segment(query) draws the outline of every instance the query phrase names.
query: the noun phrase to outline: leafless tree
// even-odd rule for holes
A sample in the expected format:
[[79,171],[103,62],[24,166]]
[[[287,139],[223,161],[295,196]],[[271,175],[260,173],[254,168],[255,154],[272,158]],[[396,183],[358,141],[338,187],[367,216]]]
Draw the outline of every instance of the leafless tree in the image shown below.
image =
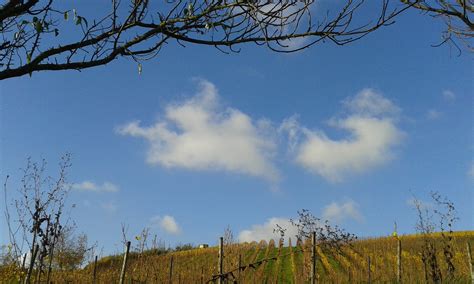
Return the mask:
[[425,273],[425,279],[427,282],[431,280],[435,283],[441,282],[442,278],[441,272],[438,261],[437,256],[437,248],[433,239],[432,234],[435,232],[436,226],[433,220],[433,216],[428,205],[423,203],[414,197],[414,205],[417,211],[418,217],[418,221],[416,225],[417,231],[423,235],[423,243],[421,255],[422,261],[424,265]]
[[[98,13],[101,17],[87,16],[72,7],[66,9],[64,2],[51,0],[8,0],[0,8],[0,80],[24,75],[43,70],[79,70],[107,64],[119,57],[131,58],[138,63],[139,73],[142,67],[140,62],[154,58],[166,44],[174,41],[181,45],[192,44],[212,46],[226,53],[240,51],[239,45],[246,43],[255,43],[279,52],[294,52],[324,41],[332,42],[338,45],[345,45],[361,38],[381,27],[392,24],[395,17],[419,2],[403,4],[393,0],[370,1],[362,0],[331,1],[327,10],[316,0],[286,0],[282,1],[260,0],[166,0],[162,1],[134,0],[130,2],[117,0],[111,0],[111,5],[104,6],[103,2],[94,3],[94,14]],[[367,17],[369,2],[372,8],[378,6],[379,11],[364,23],[364,13]],[[68,21],[74,24],[66,25]]]
[[[336,226],[331,225],[328,220],[323,221],[319,218],[315,216],[307,209],[298,210],[298,219],[290,219],[290,224],[296,227],[297,231],[296,238],[298,243],[311,238],[312,233],[315,232],[318,245],[323,248],[339,250],[341,246],[346,245],[357,239],[355,235],[347,232],[343,229],[336,225]],[[284,238],[287,228],[278,225],[273,231],[279,234],[281,238]]]
[[472,20],[474,9],[474,0],[400,0],[405,4],[433,17],[442,19],[446,25],[446,29],[443,33],[441,43],[437,44],[437,46],[447,43],[451,43],[457,46],[456,40],[460,40],[469,50],[473,51],[474,46],[472,44],[472,40],[474,36],[474,24]]
[[224,231],[223,239],[224,245],[234,245],[236,242],[233,232],[229,224]]
[[424,203],[414,197],[414,205],[417,212],[418,218],[416,226],[417,231],[423,236],[423,243],[421,256],[425,269],[425,280],[437,283],[443,281],[443,277],[440,266],[439,260],[437,255],[439,248],[433,234],[438,231],[441,233],[441,249],[444,257],[443,258],[446,265],[446,274],[445,281],[451,282],[454,281],[454,274],[455,270],[454,261],[453,234],[453,229],[454,223],[458,220],[453,202],[447,198],[442,196],[437,192],[431,192],[431,198],[435,204],[428,203]]
[[[29,158],[26,166],[23,170],[23,173],[19,188],[16,193],[17,197],[10,200],[7,193],[9,192],[6,181],[4,185],[5,211],[6,222],[8,229],[12,258],[21,261],[21,268],[23,269],[25,265],[26,254],[30,254],[30,262],[25,280],[27,284],[36,262],[37,274],[36,279],[39,280],[44,270],[44,261],[53,257],[55,245],[61,237],[64,226],[62,218],[69,189],[67,181],[67,172],[71,165],[70,160],[70,155],[66,154],[61,159],[59,166],[59,175],[55,179],[45,174],[46,168],[46,160],[39,163],[34,162]],[[48,263],[48,278],[51,271],[51,260]],[[28,252],[25,252],[25,245]]]

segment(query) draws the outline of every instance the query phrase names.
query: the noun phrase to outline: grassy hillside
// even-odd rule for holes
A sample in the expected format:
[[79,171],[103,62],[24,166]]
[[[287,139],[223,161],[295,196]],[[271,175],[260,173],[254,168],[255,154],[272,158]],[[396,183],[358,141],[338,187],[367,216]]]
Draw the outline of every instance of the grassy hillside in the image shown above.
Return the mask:
[[[305,283],[308,279],[310,267],[310,243],[280,247],[273,241],[267,242],[263,241],[259,243],[249,243],[225,246],[224,268],[225,272],[234,270],[233,275],[244,283]],[[317,271],[320,283],[331,283],[366,282],[368,277],[368,256],[371,261],[371,278],[374,283],[387,282],[396,282],[397,268],[397,239],[389,237],[363,239],[353,242],[351,246],[345,246],[339,251],[317,248]],[[127,273],[127,283],[169,283],[171,258],[173,261],[173,283],[198,283],[205,282],[217,273],[218,250],[215,246],[204,249],[196,249],[159,255],[150,252],[141,254],[134,253],[130,255]],[[402,279],[404,283],[418,283],[424,280],[424,267],[421,257],[423,238],[419,235],[400,236],[402,247]],[[469,240],[474,246],[474,231],[467,232],[454,232],[452,245],[454,250],[455,283],[470,283],[470,276],[466,245]],[[109,283],[118,282],[122,260],[122,256],[109,256],[99,260],[97,268],[98,283]],[[82,270],[54,274],[55,282],[86,283],[92,280],[92,265]],[[446,276],[446,266],[442,250],[442,239],[440,233],[432,236],[438,249],[437,257],[442,273]],[[242,267],[252,263],[252,267],[248,267],[239,273],[237,269],[240,254]]]

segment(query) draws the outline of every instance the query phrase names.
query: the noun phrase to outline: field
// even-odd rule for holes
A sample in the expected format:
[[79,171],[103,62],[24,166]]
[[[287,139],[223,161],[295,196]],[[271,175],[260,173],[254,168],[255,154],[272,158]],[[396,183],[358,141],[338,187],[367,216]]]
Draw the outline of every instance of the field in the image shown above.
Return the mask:
[[[227,280],[235,280],[239,283],[308,283],[311,263],[311,246],[310,242],[280,246],[272,240],[267,242],[228,245],[224,247],[224,273],[229,272]],[[367,283],[369,278],[369,267],[368,262],[370,256],[370,280],[375,283],[397,283],[397,239],[393,237],[382,237],[358,240],[337,250],[317,247],[316,251],[317,259],[316,267],[318,283]],[[125,283],[170,283],[170,277],[173,283],[206,283],[217,274],[218,258],[218,247],[202,248],[158,255],[150,251],[129,254]],[[423,237],[419,235],[400,236],[402,247],[401,259],[402,283],[425,283],[425,269],[421,256],[423,244]],[[452,243],[454,254],[453,262],[455,267],[454,278],[448,282],[463,283],[472,283],[467,253],[467,242],[474,243],[474,231],[453,233]],[[118,283],[123,259],[122,255],[99,258],[96,268],[96,278],[98,283]],[[83,269],[65,272],[53,271],[53,283],[91,283],[93,278],[93,263]],[[441,247],[442,239],[440,234],[430,235],[438,249],[437,261],[444,277],[447,269]],[[0,275],[1,283],[16,283],[13,279],[5,279]],[[241,269],[239,270],[239,255]],[[171,271],[171,261],[173,266]]]

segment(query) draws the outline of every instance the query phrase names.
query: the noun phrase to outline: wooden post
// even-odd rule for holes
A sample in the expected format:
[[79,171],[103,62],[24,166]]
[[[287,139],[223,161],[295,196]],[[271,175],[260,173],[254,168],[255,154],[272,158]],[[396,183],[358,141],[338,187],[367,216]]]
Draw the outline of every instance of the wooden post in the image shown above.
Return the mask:
[[94,261],[93,272],[93,279],[92,283],[95,284],[96,282],[97,267],[97,263],[98,257],[96,254]]
[[[39,256],[37,268],[36,274],[35,283],[38,284],[41,282],[41,273],[43,269],[42,270],[43,256],[43,251]],[[43,249],[44,251],[44,246]]]
[[218,281],[219,284],[223,284],[224,283],[223,278],[223,259],[224,255],[223,248],[223,237],[220,237],[219,240],[219,247],[218,268],[218,272],[219,276]]
[[241,258],[241,254],[239,254],[238,265],[237,279],[237,283],[241,283],[241,269],[242,263]]
[[474,266],[472,257],[471,252],[471,247],[469,242],[467,242],[467,253],[469,265],[471,278],[471,283],[473,283],[474,284],[474,270],[473,266]]
[[370,284],[371,282],[371,259],[369,255],[367,260],[368,262],[368,283]]
[[122,268],[119,282],[120,284],[124,284],[125,280],[126,269],[128,256],[130,248],[131,242],[129,241],[127,241],[126,246],[126,250],[124,256]]
[[311,262],[312,260],[311,269],[311,284],[315,284],[316,282],[316,232],[312,232],[311,239]]
[[172,284],[173,274],[173,256],[171,256],[170,261],[169,277],[169,284]]
[[37,254],[39,250],[39,246],[37,243],[36,246],[32,249],[33,253],[31,256],[28,271],[24,282],[25,284],[29,284],[30,282],[31,275],[36,258]]
[[397,279],[398,283],[402,283],[402,250],[401,241],[402,240],[398,239],[397,252]]

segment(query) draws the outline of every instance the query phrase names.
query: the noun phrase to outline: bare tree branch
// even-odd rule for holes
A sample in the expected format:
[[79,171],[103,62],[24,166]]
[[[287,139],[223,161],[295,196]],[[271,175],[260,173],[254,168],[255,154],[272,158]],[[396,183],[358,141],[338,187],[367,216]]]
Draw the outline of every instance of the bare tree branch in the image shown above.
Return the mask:
[[[75,9],[61,10],[55,0],[8,0],[0,9],[0,80],[27,75],[38,71],[55,70],[80,70],[107,64],[120,57],[127,57],[139,63],[154,58],[165,44],[173,41],[182,45],[187,43],[212,46],[226,53],[240,51],[237,46],[246,43],[254,43],[278,52],[293,52],[307,48],[322,41],[328,41],[340,45],[351,43],[384,26],[392,24],[396,16],[413,6],[420,5],[419,1],[404,4],[398,7],[389,7],[389,0],[377,1],[380,11],[374,20],[365,22],[358,15],[367,7],[366,0],[347,0],[329,4],[332,8],[322,12],[318,0],[289,0],[272,2],[268,0],[172,0],[159,3],[146,0],[134,0],[130,3],[112,0],[111,10],[105,11],[102,18],[94,19],[80,15]],[[72,21],[75,25],[65,25],[65,21]]]
[[460,49],[456,43],[456,39],[460,41],[466,46],[469,51],[474,51],[474,47],[472,44],[472,40],[474,37],[474,23],[472,22],[472,18],[474,10],[474,0],[401,0],[405,5],[410,6],[436,18],[440,18],[446,23],[446,29],[443,33],[441,43],[434,45],[435,46],[439,46],[445,43],[453,43],[460,51]]

